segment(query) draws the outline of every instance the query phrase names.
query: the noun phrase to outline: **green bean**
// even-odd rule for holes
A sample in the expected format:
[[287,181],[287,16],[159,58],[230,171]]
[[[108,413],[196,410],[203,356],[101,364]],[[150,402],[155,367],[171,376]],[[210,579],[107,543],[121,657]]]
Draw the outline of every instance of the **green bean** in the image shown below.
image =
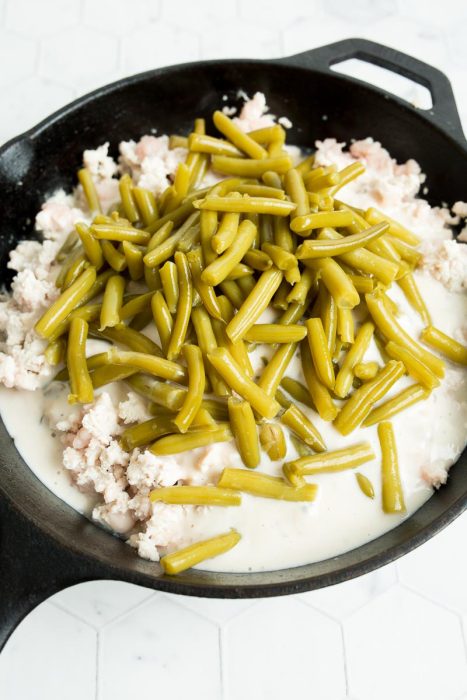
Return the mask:
[[182,148],[188,149],[188,138],[184,136],[178,135],[170,135],[169,140],[169,149]]
[[393,359],[402,361],[404,363],[406,370],[410,376],[427,389],[431,390],[439,385],[440,381],[438,377],[406,348],[391,341],[384,347],[387,355]]
[[213,115],[213,122],[217,129],[238,149],[253,159],[266,159],[267,155],[267,151],[255,141],[247,134],[242,131],[230,118],[218,109]]
[[363,494],[369,498],[374,500],[375,494],[374,487],[369,479],[364,475],[358,472],[355,475],[358,485]]
[[297,342],[280,345],[264,369],[258,382],[258,387],[262,389],[269,396],[274,397],[278,387],[291,360],[294,355],[297,348]]
[[306,321],[306,326],[308,334],[308,340],[313,363],[318,377],[325,386],[330,389],[334,388],[335,381],[334,370],[332,362],[332,358],[329,350],[322,322],[320,318],[311,318]]
[[230,550],[240,541],[241,537],[239,533],[232,529],[229,533],[217,536],[191,545],[185,548],[161,558],[160,563],[165,573],[171,575],[175,575],[206,560],[222,554]]
[[129,323],[129,327],[135,330],[140,331],[146,328],[153,320],[152,312],[150,308],[147,308],[135,316],[133,318]]
[[[213,319],[212,324],[218,347],[224,347],[230,352],[232,356],[238,363],[248,377],[252,378],[254,373],[245,344],[242,340],[233,343],[226,334],[225,329],[225,324],[219,320]],[[219,297],[219,302],[222,308],[224,319],[230,319],[233,315],[233,309],[230,303],[226,297]],[[231,308],[226,309],[226,305]]]
[[348,211],[335,211],[331,212],[323,212],[311,213],[304,216],[297,216],[291,220],[291,230],[299,234],[302,234],[314,229],[326,227],[344,227],[350,225],[353,220],[353,213]]
[[151,237],[148,243],[147,248],[147,252],[151,251],[166,241],[169,237],[173,231],[174,225],[173,221],[167,221],[164,225],[159,228]]
[[287,301],[291,303],[295,302],[300,303],[304,303],[309,295],[311,289],[316,281],[316,276],[313,270],[307,269],[301,273],[300,279],[294,286],[287,296]]
[[66,350],[67,346],[66,339],[62,337],[61,337],[49,342],[44,352],[44,356],[48,364],[52,366],[55,366],[61,363],[65,359],[66,355]]
[[232,269],[240,262],[244,255],[250,247],[256,234],[256,226],[246,219],[239,226],[238,231],[234,245],[229,248],[221,255],[208,265],[203,271],[201,275],[201,280],[207,284],[214,286],[220,284],[227,276]]
[[241,367],[231,355],[226,348],[219,347],[208,354],[208,359],[230,388],[251,404],[252,408],[264,417],[270,419],[274,417],[280,409],[280,405],[259,386],[245,374]]
[[122,244],[123,251],[126,261],[130,277],[134,282],[142,278],[144,273],[143,254],[141,250],[135,245],[125,240]]
[[249,468],[256,468],[260,460],[258,436],[255,419],[252,408],[247,401],[243,401],[230,397],[228,400],[228,407],[231,429],[234,436],[239,454],[245,466]]
[[179,296],[178,277],[177,268],[174,262],[168,261],[159,269],[163,292],[170,312],[175,313]]
[[364,165],[360,162],[357,161],[347,166],[337,173],[339,181],[336,185],[331,188],[330,193],[333,195],[337,193],[341,188],[364,173],[365,169]]
[[238,263],[231,271],[228,275],[226,279],[231,280],[239,280],[246,277],[250,277],[251,278],[254,272],[253,269],[244,263]]
[[339,181],[339,174],[335,171],[329,172],[330,168],[336,166],[330,166],[327,168],[322,168],[323,171],[329,171],[312,178],[316,172],[322,169],[317,167],[316,171],[312,170],[304,179],[307,191],[314,193],[323,193],[332,191]]
[[235,491],[212,486],[170,486],[152,490],[150,494],[150,501],[155,502],[159,501],[169,504],[196,505],[213,506],[237,506],[241,505],[241,496]]
[[190,251],[195,247],[199,245],[201,236],[199,222],[191,228],[192,229],[187,230],[177,244],[176,249],[186,253]]
[[283,279],[279,287],[272,300],[272,305],[274,309],[287,310],[289,303],[287,299],[291,289],[291,285],[284,279]]
[[82,223],[76,223],[75,227],[80,239],[87,257],[90,262],[97,270],[101,268],[104,263],[104,260],[100,243],[94,237],[90,231],[89,227]]
[[328,195],[324,194],[324,189],[320,193],[316,192],[307,192],[308,196],[309,203],[311,207],[314,211],[334,211],[334,201],[332,197]]
[[178,230],[148,252],[144,257],[144,264],[149,267],[157,267],[174,255],[178,244],[185,234],[192,226],[198,222],[199,218],[199,212],[193,212]]
[[225,442],[232,439],[232,435],[228,426],[220,424],[213,428],[204,427],[193,429],[187,433],[181,434],[169,435],[161,438],[151,445],[149,449],[153,454],[160,455],[168,455],[175,454],[220,442]]
[[250,342],[271,344],[274,343],[286,343],[297,342],[303,339],[306,335],[306,328],[302,326],[294,324],[295,325],[284,326],[280,324],[254,324],[247,332],[244,337],[246,341]]
[[276,461],[284,458],[287,450],[284,434],[282,428],[276,423],[263,423],[260,425],[259,432],[261,445],[264,450],[272,461]]
[[121,272],[127,268],[127,262],[125,256],[118,250],[115,247],[110,241],[106,240],[101,240],[101,246],[103,255],[107,263],[117,272]]
[[326,240],[319,239],[315,240],[308,239],[297,248],[296,255],[298,259],[305,259],[320,258],[328,256],[336,256],[348,253],[358,248],[366,246],[370,242],[382,236],[388,230],[388,224],[382,223],[370,228],[368,228],[360,232],[335,240],[332,239]]
[[210,197],[200,200],[195,200],[193,204],[196,209],[224,212],[267,214],[277,216],[287,216],[296,209],[296,205],[288,201],[271,198],[261,197],[253,197],[246,194],[238,198],[230,197]]
[[96,338],[110,341],[124,346],[136,352],[159,356],[160,357],[162,353],[158,345],[145,335],[131,328],[121,325],[115,328],[107,327],[104,331],[100,331],[94,324],[90,324],[89,329],[89,334]]
[[170,411],[178,411],[182,405],[187,391],[185,388],[175,386],[168,383],[143,374],[138,373],[129,378],[127,383],[134,391],[160,406],[164,407]]
[[35,325],[36,332],[43,338],[49,338],[59,325],[68,315],[82,300],[87,292],[89,291],[96,280],[96,271],[94,267],[88,267],[68,289],[64,291],[52,305],[48,308]]
[[78,171],[78,178],[83,190],[90,212],[93,214],[97,212],[102,212],[102,210],[98,194],[90,171],[86,168],[83,168]]
[[85,255],[81,254],[70,266],[65,274],[62,286],[62,291],[64,291],[71,286],[71,285],[82,273],[89,265]]
[[49,337],[49,342],[53,342],[59,338],[62,335],[68,331],[70,322],[71,322],[72,318],[77,317],[82,318],[88,322],[92,321],[98,318],[100,314],[101,304],[91,304],[93,305],[80,306],[70,313],[55,329]]
[[243,157],[242,152],[231,143],[225,140],[201,134],[191,133],[188,139],[188,147],[191,152],[196,153],[204,153],[218,155],[224,155],[236,157]]
[[63,262],[70,254],[79,242],[79,238],[78,234],[76,230],[72,230],[67,236],[63,244],[62,244],[55,257],[55,262]]
[[236,281],[230,280],[225,280],[219,285],[222,292],[235,308],[239,309],[243,304],[245,300],[245,296],[240,289]]
[[275,398],[283,409],[287,409],[291,404],[292,406],[292,402],[285,394],[281,389],[277,389],[275,396]]
[[133,187],[132,192],[141,219],[145,227],[149,226],[156,221],[158,214],[157,204],[153,193],[147,189],[139,187]]
[[314,405],[309,392],[307,388],[303,384],[296,380],[292,378],[288,377],[284,377],[281,381],[280,386],[296,401],[298,401],[313,409],[315,409]]
[[409,245],[414,246],[418,245],[420,241],[419,237],[409,231],[393,219],[374,208],[370,208],[365,211],[364,216],[365,219],[369,224],[374,225],[383,222],[387,222],[389,225],[389,229],[388,233],[392,236]]
[[283,137],[285,137],[285,132],[281,125],[276,124],[271,126],[261,128],[248,132],[248,136],[258,143],[267,144],[279,140]]
[[129,174],[124,174],[120,177],[119,184],[119,188],[121,203],[125,217],[127,218],[130,223],[134,223],[139,220],[139,214],[136,205],[135,199],[133,195],[133,185],[132,180]]
[[405,372],[405,368],[403,362],[390,360],[374,379],[364,384],[354,392],[342,408],[334,422],[336,429],[343,435],[347,435],[360,425],[370,412],[376,402],[381,399]]
[[349,309],[337,308],[337,333],[339,337],[344,344],[354,344],[354,323],[352,311]]
[[421,339],[453,362],[466,366],[467,366],[467,348],[463,345],[430,324],[421,332]]
[[351,309],[358,305],[360,301],[359,295],[349,278],[339,265],[331,258],[321,258],[323,259],[306,260],[306,265],[315,271],[320,277],[331,295],[334,299],[338,307]]
[[136,368],[113,365],[109,364],[109,365],[99,367],[90,372],[91,381],[94,389],[97,389],[107,384],[120,381],[126,379],[137,372]]
[[381,294],[376,291],[374,293],[365,295],[367,306],[375,324],[388,341],[392,340],[397,344],[401,345],[409,350],[417,359],[428,367],[437,377],[444,377],[444,362],[417,343],[411,337],[398,323],[387,307]]
[[128,241],[137,244],[147,244],[150,238],[150,234],[146,231],[130,227],[131,226],[98,224],[92,224],[91,231],[95,238],[100,240],[115,241]]
[[86,362],[86,342],[88,331],[88,326],[87,322],[80,318],[75,318],[71,320],[67,348],[67,364],[70,380],[71,392],[68,397],[68,403],[92,403],[93,399],[93,388]]
[[115,347],[112,347],[107,351],[108,363],[117,365],[130,366],[152,375],[166,379],[177,381],[185,381],[186,377],[186,370],[180,365],[174,362],[160,357],[148,355],[145,353],[133,351],[124,351],[120,350]]
[[234,342],[242,338],[267,307],[280,284],[282,277],[282,272],[274,268],[272,268],[263,272],[252,291],[245,300],[234,317],[228,324],[226,330],[228,336]]
[[227,396],[231,393],[228,387],[212,366],[207,360],[208,354],[217,348],[217,344],[210,317],[206,310],[202,307],[197,307],[192,310],[191,315],[191,319],[194,327],[198,342],[200,348],[207,365],[206,372],[208,376],[214,392],[217,396]]
[[365,294],[374,291],[374,280],[371,278],[358,275],[351,273],[347,273],[349,278],[353,284],[357,292]]
[[[192,195],[189,195],[183,203],[176,209],[159,218],[147,227],[147,230],[152,234],[156,233],[163,227],[170,223],[174,226],[180,225],[186,221],[189,216],[193,213],[193,206],[192,202],[195,198],[199,198],[202,192],[198,191]],[[209,188],[206,188],[206,193]]]
[[168,434],[174,433],[175,429],[173,421],[173,414],[161,415],[125,429],[120,437],[120,442],[122,447],[125,451],[130,452],[135,448],[150,444],[158,438]]
[[295,216],[307,216],[310,211],[308,197],[301,173],[296,169],[291,169],[284,175],[284,184],[285,190],[291,201],[296,204]]
[[333,421],[338,413],[337,408],[334,404],[327,388],[318,378],[313,364],[308,343],[305,339],[301,344],[301,356],[302,368],[307,387],[316,410],[321,418],[326,421]]
[[380,368],[377,362],[369,362],[365,363],[357,363],[353,369],[353,373],[356,378],[362,381],[367,381],[375,378]]
[[[400,270],[397,264],[381,257],[364,248],[360,248],[344,254],[338,258],[347,265],[364,273],[372,274],[380,280],[385,285],[389,285],[395,280],[398,275]],[[329,228],[323,228],[319,235],[319,239],[334,240],[341,238],[340,234]]]
[[263,243],[261,248],[272,260],[275,266],[280,270],[285,271],[285,276],[288,282],[292,283],[292,280],[287,279],[287,272],[290,271],[296,270],[298,274],[298,280],[295,276],[295,281],[299,281],[300,277],[297,260],[293,254],[286,251],[276,245],[269,243]]
[[425,303],[423,299],[413,276],[409,271],[404,276],[400,277],[397,281],[405,296],[410,305],[418,312],[422,320],[426,326],[431,325],[431,318]]
[[300,458],[292,461],[293,469],[302,476],[307,475],[313,475],[321,473],[333,473],[355,468],[367,462],[375,459],[375,455],[369,442],[363,442],[355,445],[336,450],[321,453]]
[[419,384],[414,384],[403,390],[375,408],[368,414],[367,418],[363,421],[362,426],[367,427],[374,425],[383,420],[388,420],[398,413],[408,408],[419,401],[427,399],[430,395],[430,391]]
[[322,436],[305,414],[295,405],[291,405],[280,417],[281,422],[285,425],[303,441],[307,445],[317,452],[323,452],[326,448]]
[[283,478],[271,476],[260,473],[242,469],[224,468],[217,486],[242,491],[260,497],[289,501],[312,501],[315,499],[318,487],[314,484],[307,484],[300,488],[295,488],[288,485]]
[[303,176],[309,172],[313,166],[315,159],[315,155],[311,154],[302,160],[296,167],[297,171]]
[[108,327],[114,327],[121,322],[120,314],[125,286],[125,279],[118,275],[113,275],[107,282],[104,293],[100,315],[100,326],[99,330],[103,330]]
[[[212,240],[217,230],[218,224],[218,214],[214,211],[203,210],[200,214],[200,237],[205,267],[214,261],[217,257],[212,246]],[[216,191],[214,187],[212,191]]]
[[159,335],[162,347],[164,353],[166,353],[170,339],[173,327],[173,320],[162,292],[158,291],[153,294],[151,301],[151,306],[154,322]]
[[349,393],[351,389],[354,376],[354,367],[361,362],[373,336],[374,330],[374,324],[367,322],[361,326],[356,336],[355,341],[345,357],[340,370],[337,375],[334,389],[334,393],[340,398],[345,398]]
[[205,374],[202,354],[200,348],[194,345],[185,345],[182,350],[183,356],[187,364],[188,380],[188,389],[183,403],[173,422],[181,433],[185,433],[189,428],[200,408],[205,388]]
[[214,288],[202,281],[201,276],[203,268],[202,265],[201,249],[197,249],[186,254],[191,274],[193,285],[200,297],[204,306],[210,315],[214,318],[221,319],[221,313],[219,303]]
[[[211,239],[211,245],[214,251],[219,255],[229,248],[234,241],[237,234],[240,217],[240,214],[235,212],[228,212],[223,215],[218,229]],[[236,193],[232,193],[231,197],[240,196]]]
[[382,458],[381,468],[382,478],[382,506],[385,513],[405,513],[406,509],[399,471],[397,449],[392,424],[388,421],[380,422],[377,429],[381,448]]
[[235,188],[236,192],[240,194],[245,194],[253,197],[270,198],[282,200],[287,199],[284,190],[280,187],[269,187],[265,185],[257,184],[251,184],[247,182],[246,183],[240,184]]
[[175,359],[180,353],[181,348],[185,340],[192,307],[193,292],[190,272],[186,255],[177,250],[174,257],[177,268],[180,293],[171,337],[167,351],[167,358],[171,360]]
[[212,157],[212,167],[215,171],[229,175],[233,175],[243,177],[261,177],[266,171],[271,171],[283,174],[292,167],[292,161],[288,155],[281,155],[273,157],[264,158],[259,160],[234,158],[226,156],[218,156],[216,155]]
[[417,266],[422,257],[421,253],[405,243],[398,239],[390,236],[386,236],[388,240],[399,255],[409,266],[413,268]]

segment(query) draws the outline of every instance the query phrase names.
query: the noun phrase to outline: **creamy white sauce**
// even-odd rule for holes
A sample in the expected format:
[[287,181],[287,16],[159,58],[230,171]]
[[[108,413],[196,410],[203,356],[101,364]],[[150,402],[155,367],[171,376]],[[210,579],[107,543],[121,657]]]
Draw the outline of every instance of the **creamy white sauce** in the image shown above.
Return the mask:
[[[243,495],[242,505],[237,508],[193,508],[188,519],[187,538],[194,541],[236,528],[242,535],[240,543],[229,552],[202,565],[204,570],[237,572],[281,569],[330,558],[364,544],[394,527],[420,507],[434,492],[421,477],[423,466],[436,461],[445,466],[452,464],[463,449],[467,433],[465,386],[466,370],[448,363],[448,376],[427,401],[418,403],[392,419],[396,435],[400,469],[407,511],[405,516],[383,514],[381,505],[380,450],[375,427],[358,429],[344,439],[330,424],[323,421],[311,410],[301,406],[322,434],[329,450],[364,441],[371,441],[377,459],[355,470],[334,474],[324,474],[308,479],[319,485],[318,496],[314,503],[287,503]],[[46,393],[0,389],[0,411],[8,431],[15,441],[17,449],[36,475],[50,490],[77,510],[89,516],[97,497],[80,493],[61,464],[62,446],[59,437],[54,434],[42,418],[48,401],[53,400],[53,385]],[[416,273],[417,281],[432,315],[434,325],[453,336],[465,320],[467,308],[466,295],[449,293],[441,284],[426,274]],[[399,319],[415,339],[423,325],[416,314],[407,304],[401,292],[395,286],[389,291],[403,313]],[[219,466],[241,466],[232,444],[215,446],[216,452],[225,462]],[[354,472],[361,472],[370,479],[375,489],[375,500],[368,499],[358,488]],[[272,462],[264,455],[258,470],[276,475],[280,475],[282,462]],[[294,358],[286,374],[301,379],[299,358]],[[374,343],[365,356],[365,360],[381,359]],[[388,395],[396,393],[412,382],[405,376]],[[288,460],[296,454],[289,441]]]

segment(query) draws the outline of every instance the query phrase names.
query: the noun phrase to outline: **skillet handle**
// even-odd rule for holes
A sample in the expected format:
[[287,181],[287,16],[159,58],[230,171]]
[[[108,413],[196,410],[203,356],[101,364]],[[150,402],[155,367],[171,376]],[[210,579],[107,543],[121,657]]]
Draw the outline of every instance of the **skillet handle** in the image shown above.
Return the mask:
[[86,580],[110,577],[98,565],[90,565],[88,560],[62,547],[58,547],[56,543],[33,525],[10,505],[6,498],[0,495],[0,652],[13,631],[29,612],[53,594],[70,586]]
[[356,58],[389,70],[405,77],[427,88],[431,93],[433,105],[430,110],[423,110],[424,116],[436,126],[446,131],[457,141],[465,147],[465,139],[451,84],[446,75],[439,70],[419,60],[397,50],[371,41],[359,38],[350,38],[285,58],[284,62],[296,65],[315,68],[328,73],[331,66],[349,59]]

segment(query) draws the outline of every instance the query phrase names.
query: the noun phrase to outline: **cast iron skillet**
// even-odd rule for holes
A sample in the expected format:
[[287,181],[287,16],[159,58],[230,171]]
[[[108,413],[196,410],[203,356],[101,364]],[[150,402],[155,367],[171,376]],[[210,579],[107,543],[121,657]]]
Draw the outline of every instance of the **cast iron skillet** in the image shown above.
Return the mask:
[[[309,145],[314,139],[332,136],[344,141],[370,135],[381,141],[397,159],[415,158],[428,175],[429,198],[432,203],[465,199],[462,174],[467,166],[467,150],[449,81],[440,71],[389,48],[359,39],[350,39],[284,59],[267,61],[251,60],[211,61],[158,69],[103,87],[57,112],[30,131],[5,145],[0,152],[0,252],[3,281],[9,281],[5,266],[10,248],[22,237],[30,235],[32,221],[46,194],[59,187],[71,189],[84,147],[92,148],[108,140],[114,148],[121,139],[136,138],[157,126],[159,133],[188,132],[194,115],[208,117],[221,103],[224,94],[232,104],[240,87],[250,94],[263,90],[273,113],[290,117],[294,125],[288,142]],[[160,590],[189,595],[236,598],[281,595],[328,586],[368,572],[408,552],[442,529],[465,509],[467,502],[467,459],[465,451],[451,474],[448,484],[402,525],[364,546],[327,561],[281,571],[250,574],[221,574],[190,571],[174,579],[162,575],[158,565],[140,559],[129,546],[98,528],[49,492],[22,461],[3,425],[0,429],[0,647],[24,615],[48,596],[70,585],[93,579],[117,579]],[[410,78],[431,89],[434,109],[421,111],[381,90],[330,71],[330,65],[356,56]]]

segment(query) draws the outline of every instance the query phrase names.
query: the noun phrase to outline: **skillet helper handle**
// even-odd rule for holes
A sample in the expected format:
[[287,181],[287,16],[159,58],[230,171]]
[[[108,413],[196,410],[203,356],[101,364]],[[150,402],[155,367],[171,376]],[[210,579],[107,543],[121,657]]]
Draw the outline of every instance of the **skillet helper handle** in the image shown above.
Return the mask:
[[58,591],[82,581],[97,578],[106,578],[105,574],[97,569],[90,572],[89,563],[77,555],[60,547],[50,538],[31,524],[9,504],[7,500],[0,495],[0,652],[11,634],[24,617],[39,604]]
[[283,62],[315,68],[325,72],[330,72],[331,66],[350,59],[359,59],[389,70],[405,77],[427,88],[431,94],[433,105],[431,109],[422,111],[424,115],[436,126],[448,131],[455,140],[465,146],[465,138],[451,84],[445,74],[436,68],[397,50],[372,41],[358,38],[349,38],[286,58]]

